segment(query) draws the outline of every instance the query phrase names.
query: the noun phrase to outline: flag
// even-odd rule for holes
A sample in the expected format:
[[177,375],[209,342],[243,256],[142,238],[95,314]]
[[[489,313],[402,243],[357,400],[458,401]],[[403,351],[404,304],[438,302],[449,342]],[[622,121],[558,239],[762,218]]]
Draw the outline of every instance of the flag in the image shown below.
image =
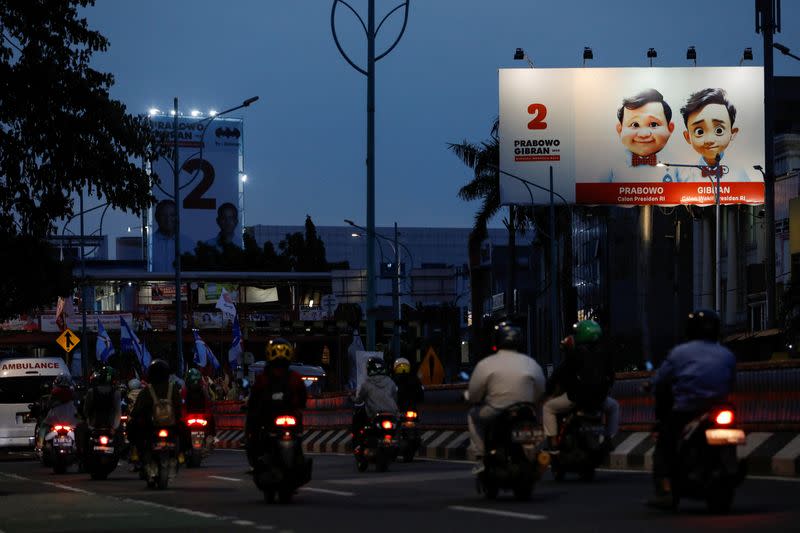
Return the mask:
[[222,310],[224,320],[232,320],[238,315],[231,294],[223,287],[220,296],[215,306],[218,309]]
[[68,318],[75,316],[75,311],[71,295],[66,297],[59,297],[57,302],[56,315],[56,324],[60,331],[64,331],[68,326]]
[[115,352],[111,339],[107,332],[103,326],[101,321],[98,318],[97,322],[98,332],[96,343],[96,357],[100,362],[106,363],[111,355],[113,355]]
[[202,339],[199,335],[198,330],[194,329],[193,333],[195,344],[195,350],[194,363],[200,368],[204,368],[210,363],[216,371],[220,368],[220,364],[210,348]]
[[234,317],[232,330],[233,338],[232,344],[228,352],[229,362],[233,368],[241,366],[242,362],[242,357],[244,350],[240,326],[238,319],[238,317]]
[[145,369],[150,365],[152,358],[144,343],[140,341],[130,326],[121,315],[120,317],[121,325],[121,334],[120,339],[122,351],[130,351],[134,352],[141,365]]

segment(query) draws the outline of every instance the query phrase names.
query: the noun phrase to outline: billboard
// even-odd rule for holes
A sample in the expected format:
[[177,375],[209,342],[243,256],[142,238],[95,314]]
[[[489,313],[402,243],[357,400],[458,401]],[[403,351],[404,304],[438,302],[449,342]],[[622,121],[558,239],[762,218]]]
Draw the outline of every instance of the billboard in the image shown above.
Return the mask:
[[764,163],[763,67],[690,67],[686,68],[653,68],[501,69],[499,73],[501,200],[503,204],[522,204],[549,204],[549,193],[531,186],[530,193],[523,182],[502,172],[508,173],[549,189],[549,168],[553,166],[554,190],[570,203],[616,205],[714,205],[714,191],[710,179],[718,165],[722,170],[720,194],[722,204],[761,204],[765,200],[762,174],[753,167]]
[[[178,122],[180,204],[180,248],[182,253],[194,251],[196,244],[201,242],[221,249],[227,243],[241,247],[242,241],[240,194],[241,153],[243,128],[241,119],[220,118],[213,120],[180,116]],[[156,272],[174,271],[175,211],[172,159],[168,156],[160,158],[152,164],[152,172],[161,177],[161,184],[152,191],[157,200],[151,211],[150,270]],[[152,125],[164,145],[171,147],[174,140],[174,117],[163,115],[151,116]]]

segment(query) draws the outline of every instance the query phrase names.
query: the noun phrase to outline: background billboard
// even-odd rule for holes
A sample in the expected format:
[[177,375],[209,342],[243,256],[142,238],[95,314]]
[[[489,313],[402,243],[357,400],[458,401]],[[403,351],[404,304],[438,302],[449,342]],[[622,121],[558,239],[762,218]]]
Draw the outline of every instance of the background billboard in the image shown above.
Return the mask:
[[[178,130],[181,212],[180,246],[182,252],[193,252],[198,241],[220,248],[225,242],[242,247],[242,233],[240,197],[240,181],[243,126],[241,119],[218,118],[210,122],[206,119],[180,116]],[[156,272],[174,271],[174,216],[172,159],[163,157],[152,164],[152,172],[161,177],[161,185],[153,190],[156,202],[150,213],[151,235],[150,244],[150,270]],[[153,126],[162,142],[171,147],[174,139],[173,117],[164,115],[151,116]]]
[[[711,167],[717,153],[727,172],[721,179],[721,203],[761,204],[764,199],[762,175],[752,166],[764,164],[763,67],[690,67],[686,68],[654,68],[500,69],[499,74],[500,133],[500,169],[545,187],[549,187],[549,166],[553,166],[555,190],[570,203],[618,205],[709,205],[715,203],[708,168],[659,167],[658,162]],[[505,204],[530,204],[531,196],[522,182],[501,173],[501,201]],[[549,193],[532,187],[534,203],[549,203]]]

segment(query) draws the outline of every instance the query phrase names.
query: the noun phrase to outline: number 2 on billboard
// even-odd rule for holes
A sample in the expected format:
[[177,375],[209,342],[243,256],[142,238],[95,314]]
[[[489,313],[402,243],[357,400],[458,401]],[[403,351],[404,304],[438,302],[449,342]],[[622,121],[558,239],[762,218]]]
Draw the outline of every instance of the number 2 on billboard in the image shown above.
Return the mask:
[[194,173],[199,169],[202,174],[201,180],[197,184],[187,195],[183,202],[183,209],[203,209],[212,210],[216,209],[216,198],[204,198],[203,196],[210,188],[214,182],[215,174],[213,166],[205,160],[195,159],[190,159],[183,164],[182,169],[189,173]]
[[547,123],[544,121],[547,114],[547,109],[544,104],[536,103],[532,103],[527,107],[528,114],[535,116],[527,125],[528,129],[533,130],[547,129]]

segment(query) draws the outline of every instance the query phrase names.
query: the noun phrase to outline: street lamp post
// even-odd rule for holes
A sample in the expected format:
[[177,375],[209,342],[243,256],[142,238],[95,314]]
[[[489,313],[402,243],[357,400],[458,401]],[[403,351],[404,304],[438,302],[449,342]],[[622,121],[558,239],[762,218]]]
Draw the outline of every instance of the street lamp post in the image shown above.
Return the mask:
[[719,316],[721,313],[721,274],[720,276],[721,262],[720,244],[721,236],[721,223],[720,181],[722,176],[728,173],[729,169],[727,166],[719,164],[721,158],[717,153],[715,165],[711,166],[659,162],[656,166],[665,167],[672,167],[695,168],[700,169],[704,177],[708,177],[711,182],[715,195],[715,217],[716,221],[715,242],[715,310]]
[[[173,181],[173,199],[175,203],[176,221],[174,239],[174,261],[175,273],[174,277],[176,316],[176,350],[177,368],[179,375],[182,375],[184,366],[183,349],[183,331],[182,325],[183,317],[181,297],[181,260],[180,231],[181,209],[179,175],[182,167],[179,163],[179,146],[178,139],[179,123],[178,98],[174,97],[173,113],[173,150],[172,159]],[[248,106],[258,100],[258,95],[245,100],[239,105],[200,120],[198,124],[206,123],[201,134],[199,158],[202,162],[204,137],[210,123],[217,118],[231,112]],[[191,181],[201,169],[199,165]]]
[[[375,227],[374,213],[375,167],[374,117],[375,113],[375,63],[393,50],[403,36],[407,23],[410,0],[406,0],[389,11],[377,25],[375,25],[375,0],[368,0],[368,17],[367,24],[350,4],[343,0],[333,0],[331,15],[331,30],[337,49],[350,66],[367,77],[367,223],[368,233],[373,234]],[[337,7],[340,3],[351,11],[358,19],[367,36],[367,66],[365,70],[352,61],[340,44],[335,25],[335,18]],[[374,266],[375,252],[373,239],[367,239],[367,300],[366,304],[367,328],[367,350],[375,350],[375,318],[373,312],[375,304],[376,283]],[[375,47],[375,38],[384,22],[395,12],[404,7],[403,26],[394,42],[383,52],[376,56]]]
[[394,224],[394,235],[393,239],[374,231],[370,232],[367,228],[357,225],[352,220],[344,219],[345,223],[356,228],[366,232],[368,236],[385,240],[392,248],[394,259],[394,273],[392,276],[392,303],[394,319],[392,347],[395,357],[399,357],[400,353],[400,337],[401,333],[400,326],[401,317],[400,297],[400,290],[399,283],[401,275],[401,266],[399,252],[401,246],[404,248],[413,266],[413,256],[407,246],[398,240],[398,229],[396,221]]

